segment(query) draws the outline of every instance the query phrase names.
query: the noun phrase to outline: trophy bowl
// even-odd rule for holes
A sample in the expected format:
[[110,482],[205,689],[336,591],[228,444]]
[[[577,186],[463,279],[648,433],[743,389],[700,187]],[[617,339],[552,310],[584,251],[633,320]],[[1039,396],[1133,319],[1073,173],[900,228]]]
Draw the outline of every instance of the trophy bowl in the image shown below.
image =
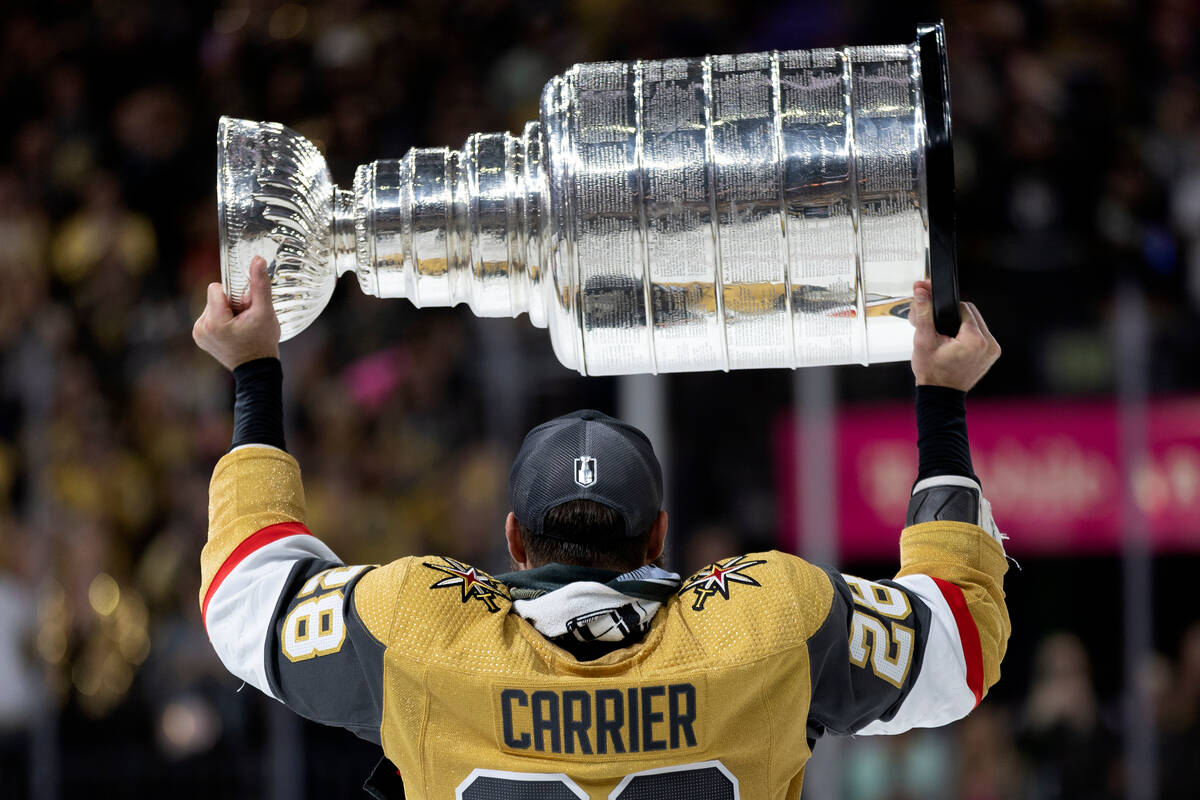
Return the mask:
[[261,256],[267,261],[271,277],[273,302],[280,321],[282,339],[289,339],[310,325],[330,301],[338,275],[333,256],[334,185],[322,154],[309,141],[282,125],[221,117],[218,127],[217,201],[219,218],[221,270],[224,289],[235,309],[243,307],[249,284],[248,264],[253,256]]

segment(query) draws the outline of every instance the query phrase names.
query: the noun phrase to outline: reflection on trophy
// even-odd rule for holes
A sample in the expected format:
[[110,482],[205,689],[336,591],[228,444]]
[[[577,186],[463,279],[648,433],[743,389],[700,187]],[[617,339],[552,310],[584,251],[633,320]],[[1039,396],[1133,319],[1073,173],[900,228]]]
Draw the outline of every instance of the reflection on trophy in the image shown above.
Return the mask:
[[247,291],[250,258],[261,254],[272,267],[272,295],[286,340],[310,325],[329,301],[338,275],[353,271],[365,294],[407,298],[417,307],[466,304],[480,316],[529,316],[535,326],[547,327],[560,362],[589,375],[868,363],[910,358],[912,333],[906,318],[914,280],[932,276],[937,329],[952,334],[958,326],[949,101],[941,23],[920,28],[914,44],[576,65],[543,87],[539,117],[519,135],[472,133],[461,149],[413,148],[403,157],[358,166],[351,191],[334,186],[322,156],[309,141],[279,124],[222,118],[219,125],[218,192],[223,283],[235,306]]

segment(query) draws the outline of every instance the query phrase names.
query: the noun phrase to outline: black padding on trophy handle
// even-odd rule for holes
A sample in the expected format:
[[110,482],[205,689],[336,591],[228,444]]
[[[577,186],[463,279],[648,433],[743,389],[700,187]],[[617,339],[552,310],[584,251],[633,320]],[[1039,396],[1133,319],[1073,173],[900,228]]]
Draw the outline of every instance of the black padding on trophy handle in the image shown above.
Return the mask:
[[932,295],[935,329],[944,335],[955,336],[961,324],[956,253],[955,189],[947,57],[943,21],[934,24],[919,26],[918,32],[924,116],[926,128],[926,163]]

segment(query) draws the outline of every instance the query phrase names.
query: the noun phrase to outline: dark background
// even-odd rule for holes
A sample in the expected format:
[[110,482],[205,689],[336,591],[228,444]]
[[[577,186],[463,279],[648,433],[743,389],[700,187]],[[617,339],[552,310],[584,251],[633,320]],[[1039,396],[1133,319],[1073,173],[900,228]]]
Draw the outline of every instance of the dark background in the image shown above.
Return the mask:
[[[349,186],[355,165],[422,146],[459,145],[471,131],[521,130],[546,79],[576,62],[912,41],[915,23],[946,18],[952,78],[962,294],[978,303],[1005,351],[976,397],[1110,397],[1121,377],[1112,345],[1116,289],[1133,286],[1148,308],[1151,344],[1141,356],[1152,396],[1196,393],[1200,295],[1200,7],[1188,0],[903,3],[580,0],[559,4],[501,0],[213,4],[103,0],[92,3],[6,3],[0,25],[0,535],[0,780],[5,796],[353,796],[377,754],[348,734],[301,723],[225,673],[208,646],[198,614],[198,553],[204,540],[208,472],[230,442],[230,380],[189,339],[208,282],[219,278],[212,147],[219,114],[284,122],[320,143],[338,183]],[[438,550],[496,568],[508,465],[525,428],[582,404],[615,411],[615,382],[577,377],[554,362],[547,335],[524,320],[477,320],[465,309],[415,309],[404,300],[376,301],[343,284],[316,325],[285,347],[289,447],[304,465],[313,529],[352,563]],[[1127,767],[1122,719],[1122,565],[1116,555],[1029,559],[1007,579],[1014,630],[1002,682],[974,716],[946,731],[851,743],[836,769],[843,798],[1185,797],[1195,793],[1200,745],[1200,633],[1193,589],[1196,551],[1154,554],[1154,654],[1138,670],[1153,706],[1158,782]],[[735,551],[775,544],[771,427],[793,401],[789,371],[667,376],[673,567],[689,571],[715,545]],[[907,364],[835,369],[838,403],[911,396]],[[502,395],[491,359],[499,346],[523,365],[517,400]],[[842,565],[863,575],[889,576],[894,563]],[[385,380],[370,390],[364,370]]]

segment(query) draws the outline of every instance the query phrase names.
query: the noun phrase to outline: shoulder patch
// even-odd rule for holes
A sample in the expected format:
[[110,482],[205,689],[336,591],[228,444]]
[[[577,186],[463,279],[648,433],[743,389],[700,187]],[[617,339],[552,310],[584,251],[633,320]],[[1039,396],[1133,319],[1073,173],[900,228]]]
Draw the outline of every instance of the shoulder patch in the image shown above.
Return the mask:
[[755,578],[745,572],[748,568],[766,563],[765,560],[746,561],[744,554],[710,565],[684,582],[679,591],[680,596],[690,591],[696,594],[691,608],[696,611],[703,611],[708,600],[718,595],[727,601],[730,597],[731,584],[736,583],[757,587],[762,586]]
[[497,599],[510,599],[504,586],[488,574],[455,559],[447,557],[437,557],[442,563],[421,562],[423,566],[449,576],[440,579],[428,588],[432,589],[460,587],[462,603],[466,603],[473,598],[482,602],[492,614],[500,610]]

